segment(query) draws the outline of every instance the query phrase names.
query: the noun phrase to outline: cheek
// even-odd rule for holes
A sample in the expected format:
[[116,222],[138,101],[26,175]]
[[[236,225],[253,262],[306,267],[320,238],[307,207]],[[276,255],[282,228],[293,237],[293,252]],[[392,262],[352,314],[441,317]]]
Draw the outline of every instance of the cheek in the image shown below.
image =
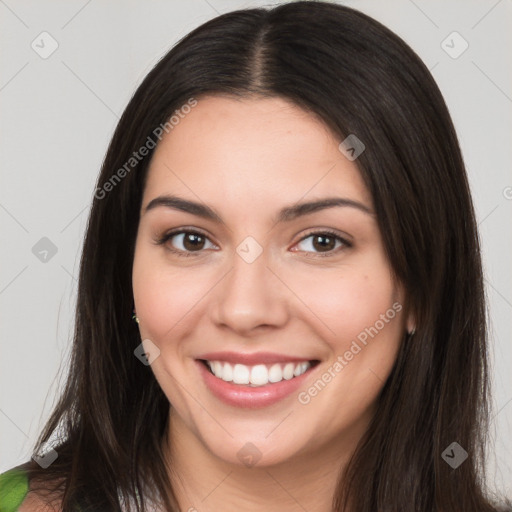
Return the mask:
[[182,330],[187,323],[184,320],[197,303],[204,297],[213,284],[209,284],[209,275],[197,267],[193,271],[189,268],[178,268],[167,264],[164,257],[155,257],[155,251],[138,248],[135,253],[132,278],[133,282],[133,290],[137,313],[140,320],[141,334],[145,337],[158,341],[163,339],[172,329],[178,328]]
[[[314,315],[320,319],[325,327],[326,339],[337,352],[348,343],[377,322],[381,328],[381,315],[386,315],[386,320],[397,316],[392,306],[397,299],[392,279],[387,266],[375,264],[357,267],[347,266],[323,276],[318,273],[311,273],[301,282],[298,294],[302,298]],[[390,325],[397,322],[386,322],[386,327]]]
[[312,301],[307,303],[329,329],[323,340],[329,345],[330,356],[317,380],[302,390],[299,399],[301,404],[311,405],[311,411],[315,410],[319,416],[325,416],[325,422],[340,429],[347,427],[353,419],[362,417],[372,407],[393,367],[400,344],[403,325],[401,296],[395,287],[387,265],[375,265],[363,269],[345,268],[336,279],[308,282],[308,296]]

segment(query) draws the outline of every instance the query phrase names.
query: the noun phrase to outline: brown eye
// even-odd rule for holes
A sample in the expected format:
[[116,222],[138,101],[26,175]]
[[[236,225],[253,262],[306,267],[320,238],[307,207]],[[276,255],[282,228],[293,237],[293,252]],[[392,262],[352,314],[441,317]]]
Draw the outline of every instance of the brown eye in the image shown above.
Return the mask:
[[[166,234],[156,242],[160,245],[166,244],[171,252],[173,252],[180,256],[190,256],[190,253],[202,253],[204,248],[213,248],[215,247],[206,236],[199,232],[191,230],[183,230],[179,231],[175,231]],[[211,246],[207,246],[208,242]]]
[[205,244],[205,238],[201,235],[194,233],[184,233],[183,238],[181,242],[186,250],[190,251],[199,250],[203,248]]
[[352,244],[335,233],[327,231],[310,233],[300,241],[297,246],[303,245],[300,250],[307,252],[325,253],[326,256],[337,253],[336,249],[350,247],[352,246]]

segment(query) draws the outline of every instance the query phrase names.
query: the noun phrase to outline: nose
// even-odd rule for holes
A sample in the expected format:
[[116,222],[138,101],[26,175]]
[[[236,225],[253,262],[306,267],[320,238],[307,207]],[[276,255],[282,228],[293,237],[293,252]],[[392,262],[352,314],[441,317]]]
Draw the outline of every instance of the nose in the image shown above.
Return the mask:
[[270,267],[271,263],[264,250],[254,261],[246,260],[237,253],[233,255],[231,268],[216,288],[215,303],[212,314],[214,322],[220,327],[229,329],[241,336],[247,337],[256,332],[260,333],[262,329],[269,329],[283,327],[289,318],[291,292],[283,283],[283,279]]

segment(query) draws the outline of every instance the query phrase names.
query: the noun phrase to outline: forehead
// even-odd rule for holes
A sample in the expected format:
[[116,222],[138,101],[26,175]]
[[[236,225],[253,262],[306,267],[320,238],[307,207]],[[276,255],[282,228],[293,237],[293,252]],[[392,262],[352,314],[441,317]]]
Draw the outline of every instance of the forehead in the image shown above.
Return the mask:
[[148,172],[143,204],[147,204],[153,197],[163,193],[175,193],[191,198],[196,196],[207,202],[209,198],[222,198],[223,202],[249,200],[254,206],[276,202],[290,201],[336,194],[352,197],[371,206],[371,199],[355,163],[348,160],[338,149],[341,139],[334,134],[317,117],[283,98],[244,99],[210,96],[198,100],[196,105],[176,123],[157,145]]

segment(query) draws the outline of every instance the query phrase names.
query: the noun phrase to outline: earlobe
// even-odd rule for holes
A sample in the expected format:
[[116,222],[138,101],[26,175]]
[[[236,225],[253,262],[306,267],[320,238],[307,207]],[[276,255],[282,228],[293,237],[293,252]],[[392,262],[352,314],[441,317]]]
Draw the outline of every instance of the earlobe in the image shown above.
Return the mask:
[[413,319],[413,315],[409,315],[409,317],[407,321],[407,332],[409,336],[413,336],[415,334],[416,330],[416,323],[414,317]]
[[[406,332],[409,337],[414,335],[416,331],[416,321],[414,313],[410,307],[406,306],[404,313],[405,313],[407,318],[406,323]],[[399,290],[401,299],[399,300],[400,304],[404,304],[404,290],[400,285]],[[405,303],[408,304],[408,302]]]

